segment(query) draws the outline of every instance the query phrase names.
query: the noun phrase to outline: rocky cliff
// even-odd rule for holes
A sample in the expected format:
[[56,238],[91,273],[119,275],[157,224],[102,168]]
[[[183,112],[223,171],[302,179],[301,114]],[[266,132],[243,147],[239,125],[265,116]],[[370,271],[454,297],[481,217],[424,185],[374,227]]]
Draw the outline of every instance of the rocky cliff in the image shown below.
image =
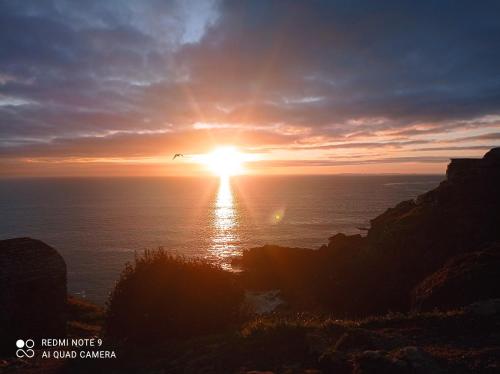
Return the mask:
[[480,251],[471,252],[456,256],[447,261],[442,267],[422,281],[414,290],[412,296],[412,304],[414,309],[421,311],[431,311],[435,308],[451,309],[467,305],[479,300],[494,298],[500,299],[500,243],[495,243]]
[[409,290],[417,285],[421,280],[441,267],[449,258],[470,252],[477,251],[500,240],[500,147],[490,150],[482,159],[453,159],[447,168],[447,178],[435,189],[419,196],[414,200],[404,201],[371,221],[371,226],[366,239],[374,257],[374,263],[380,265],[379,272],[384,274],[378,284],[393,290],[392,300],[386,300],[391,304],[406,308],[409,302]]
[[[467,253],[480,251],[500,240],[500,147],[490,150],[482,159],[453,159],[448,167],[446,180],[433,190],[419,196],[415,199],[402,202],[372,220],[366,236],[337,234],[330,238],[330,243],[317,250],[301,250],[300,255],[293,249],[288,250],[269,246],[253,249],[244,254],[241,262],[246,271],[245,277],[251,285],[271,273],[272,286],[280,288],[293,304],[309,303],[311,299],[320,307],[345,316],[355,316],[399,310],[403,311],[411,309],[413,291],[424,279],[440,269],[450,259]],[[477,293],[477,297],[488,297],[483,293]],[[439,302],[435,301],[433,306],[439,306]],[[447,303],[457,305],[448,299]]]

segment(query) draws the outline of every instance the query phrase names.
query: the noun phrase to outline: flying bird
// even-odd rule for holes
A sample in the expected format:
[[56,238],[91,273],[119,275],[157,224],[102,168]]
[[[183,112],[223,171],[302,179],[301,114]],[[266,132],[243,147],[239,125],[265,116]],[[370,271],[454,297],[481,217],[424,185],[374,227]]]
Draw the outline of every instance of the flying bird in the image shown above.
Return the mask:
[[184,157],[184,155],[179,153],[178,153],[174,155],[172,159],[173,160],[174,160],[178,157]]

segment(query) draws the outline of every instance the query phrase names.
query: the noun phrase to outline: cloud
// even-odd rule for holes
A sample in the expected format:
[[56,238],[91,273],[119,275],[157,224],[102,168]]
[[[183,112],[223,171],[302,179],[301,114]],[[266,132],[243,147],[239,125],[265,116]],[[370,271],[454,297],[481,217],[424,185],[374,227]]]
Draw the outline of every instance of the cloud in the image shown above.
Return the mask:
[[46,142],[41,142],[34,144],[30,142],[18,142],[0,149],[0,156],[12,158],[17,157],[107,157],[114,158],[168,156],[179,152],[187,155],[191,153],[203,153],[208,152],[216,146],[223,144],[239,144],[242,149],[265,145],[289,144],[295,137],[267,131],[241,130],[223,129],[155,132],[137,133],[119,132],[104,136],[93,136],[70,138],[59,138]]
[[471,136],[458,139],[460,141],[480,140],[500,140],[500,132],[496,133],[488,133],[480,135],[475,136]]
[[[181,144],[184,149],[197,150],[232,140],[244,147],[318,152],[314,156],[326,160],[332,150],[365,149],[367,155],[375,149],[407,151],[429,143],[427,150],[480,151],[469,142],[496,142],[499,138],[483,133],[500,131],[500,25],[498,21],[500,3],[494,1],[470,2],[444,1],[436,3],[405,1],[323,1],[307,2],[285,1],[139,1],[91,0],[82,3],[62,0],[44,1],[27,0],[20,3],[0,2],[0,157],[50,157],[151,155]],[[211,132],[202,126],[192,129],[196,123],[210,124]],[[393,160],[407,156],[391,152]],[[462,143],[451,147],[444,142]]]
[[259,161],[259,166],[264,167],[300,167],[317,166],[324,167],[341,166],[364,165],[386,164],[403,163],[447,163],[450,159],[446,157],[433,156],[429,157],[416,156],[412,157],[391,157],[383,158],[385,157],[359,160],[327,160],[296,160],[292,161],[288,160],[281,160]]
[[415,151],[428,151],[426,152],[433,151],[478,151],[476,150],[486,151],[490,149],[495,147],[495,145],[480,145],[478,146],[447,146],[435,147],[417,148],[412,150]]

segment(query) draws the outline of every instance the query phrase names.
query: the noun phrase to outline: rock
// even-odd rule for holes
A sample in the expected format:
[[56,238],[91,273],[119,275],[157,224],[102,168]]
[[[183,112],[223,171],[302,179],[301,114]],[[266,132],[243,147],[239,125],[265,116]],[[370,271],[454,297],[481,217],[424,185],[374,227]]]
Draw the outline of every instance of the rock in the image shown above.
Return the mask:
[[66,304],[66,265],[64,260],[55,249],[40,241],[27,238],[0,240],[0,351],[6,353],[13,353],[17,339],[55,338],[65,336],[66,322],[65,310]]
[[452,159],[447,168],[447,180],[451,182],[462,182],[474,178],[480,178],[490,174],[497,168],[500,166],[500,147],[492,149],[484,155],[483,159],[472,159],[468,158]]
[[435,189],[420,196],[415,200],[404,201],[371,221],[371,227],[367,235],[372,257],[372,282],[378,286],[380,301],[393,310],[407,310],[410,306],[410,294],[413,288],[424,279],[442,267],[450,259],[465,253],[475,251],[493,242],[500,241],[500,232],[498,228],[500,215],[500,148],[494,148],[481,159],[453,159],[448,168],[447,179]]
[[337,342],[335,346],[335,350],[340,351],[346,351],[371,350],[375,350],[381,347],[377,344],[377,340],[373,332],[367,330],[361,329],[352,329],[341,336]]
[[405,347],[396,351],[389,352],[381,351],[365,351],[355,357],[354,373],[359,374],[373,374],[377,373],[396,374],[439,374],[441,370],[432,357],[418,348],[413,346],[409,347]]
[[410,373],[404,362],[392,359],[384,351],[365,351],[355,356],[353,374],[376,374],[380,373],[389,374],[401,374]]
[[256,314],[265,314],[270,313],[276,310],[280,305],[284,304],[284,302],[280,295],[280,290],[262,291],[261,292],[255,291],[246,291],[244,303],[248,306],[249,310]]
[[409,346],[400,349],[393,354],[392,358],[394,362],[405,362],[406,366],[410,370],[407,372],[418,374],[437,374],[441,372],[440,368],[432,357],[428,354],[417,347],[413,346]]
[[352,371],[352,366],[346,354],[342,352],[337,351],[334,349],[325,351],[319,358],[319,362],[318,363],[321,370],[326,373],[346,374],[350,374]]
[[446,175],[448,180],[453,182],[458,181],[462,181],[465,179],[479,176],[480,169],[482,164],[482,160],[480,159],[460,158],[456,158],[451,160],[451,161],[447,168]]
[[317,331],[313,331],[306,334],[306,341],[308,348],[309,352],[314,355],[320,355],[324,352],[328,350],[331,344],[330,339],[324,334]]
[[500,298],[500,243],[496,243],[481,251],[469,253],[452,258],[440,269],[421,282],[414,290],[412,296],[414,310],[451,309],[467,305],[479,301],[494,298]]
[[464,309],[466,312],[482,316],[490,316],[500,314],[500,299],[490,299],[492,300],[487,300],[479,302],[474,303],[465,307]]
[[[284,300],[293,309],[326,309],[341,317],[357,318],[391,311],[406,312],[420,302],[412,291],[425,279],[445,266],[450,259],[477,251],[495,242],[500,242],[500,148],[494,148],[481,159],[453,159],[448,168],[447,179],[436,188],[412,200],[403,201],[372,220],[366,236],[337,234],[329,238],[329,243],[318,250],[297,249],[271,246],[267,246],[243,252],[241,263],[244,272],[242,277],[252,289],[281,289]],[[449,288],[449,299],[442,304],[461,305],[479,300],[474,294],[475,289],[481,297],[498,297],[485,289],[493,287],[489,279],[497,279],[492,269],[491,276],[481,276],[479,270],[472,270],[477,276],[471,283],[462,279],[461,287]],[[438,296],[434,301],[429,300],[429,305],[438,305],[440,301]],[[495,261],[491,255],[485,261]],[[425,287],[437,285],[429,282]]]
[[387,334],[383,332],[376,332],[361,328],[355,328],[349,330],[338,339],[335,345],[335,349],[342,352],[365,351],[389,350],[406,345],[407,341],[403,337],[396,334]]
[[328,248],[334,248],[337,250],[350,250],[358,248],[363,245],[363,238],[360,234],[352,235],[346,235],[342,233],[338,233],[329,238],[329,243]]

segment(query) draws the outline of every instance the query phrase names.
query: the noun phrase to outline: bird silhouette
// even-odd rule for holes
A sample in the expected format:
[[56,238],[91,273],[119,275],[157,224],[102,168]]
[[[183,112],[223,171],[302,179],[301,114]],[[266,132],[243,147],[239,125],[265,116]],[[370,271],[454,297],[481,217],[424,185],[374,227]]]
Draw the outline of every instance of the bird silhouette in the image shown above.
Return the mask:
[[178,153],[174,155],[172,159],[173,160],[174,160],[178,157],[184,157],[184,155],[179,153]]

